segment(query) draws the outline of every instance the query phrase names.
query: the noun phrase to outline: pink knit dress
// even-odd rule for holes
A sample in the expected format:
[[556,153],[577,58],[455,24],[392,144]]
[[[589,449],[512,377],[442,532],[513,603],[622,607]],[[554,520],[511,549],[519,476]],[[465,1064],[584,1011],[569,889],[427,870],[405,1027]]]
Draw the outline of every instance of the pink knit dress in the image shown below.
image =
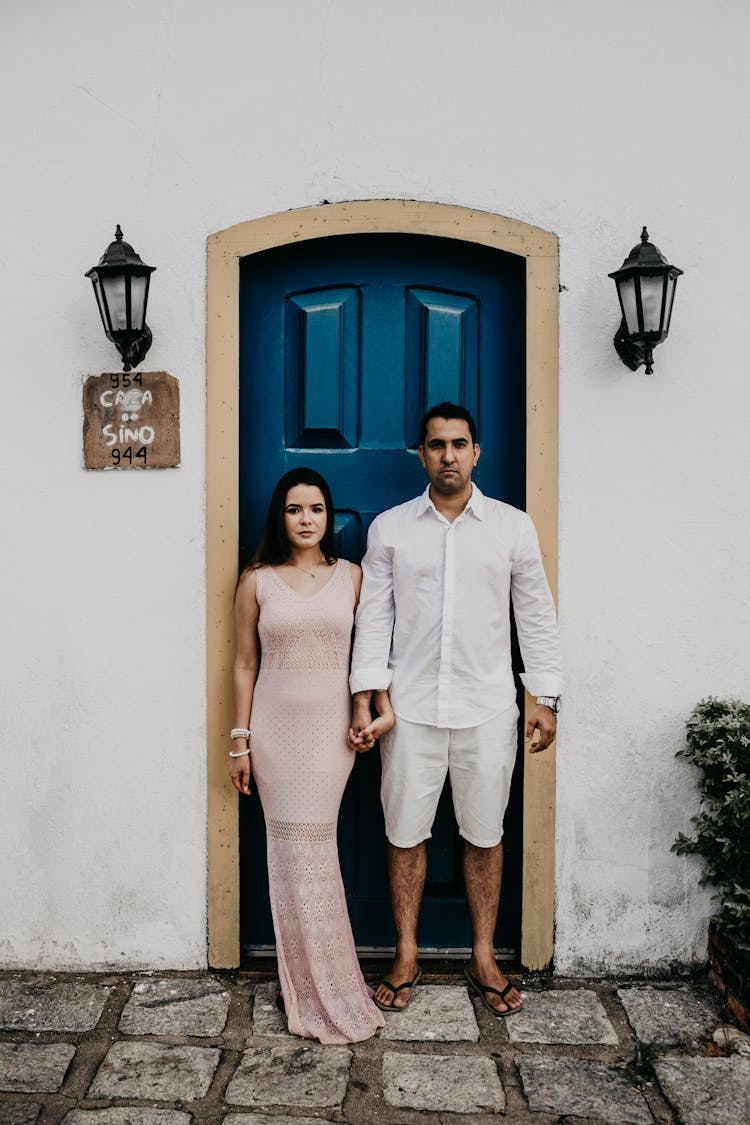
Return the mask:
[[337,824],[340,802],[355,758],[346,741],[351,714],[348,675],[355,598],[349,562],[341,559],[324,585],[307,598],[292,590],[270,566],[256,570],[261,665],[253,696],[251,724],[252,769],[265,815],[270,897],[276,941],[279,975],[290,1032],[333,1045],[367,1039],[385,1022],[362,977],[355,950],[338,859]]

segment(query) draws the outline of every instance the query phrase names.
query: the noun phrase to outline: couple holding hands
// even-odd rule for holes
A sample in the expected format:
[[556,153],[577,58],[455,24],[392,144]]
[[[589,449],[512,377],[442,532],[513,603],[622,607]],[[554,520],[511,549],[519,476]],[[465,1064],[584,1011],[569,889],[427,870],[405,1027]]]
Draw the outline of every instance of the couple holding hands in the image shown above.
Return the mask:
[[[421,496],[380,514],[372,524],[362,568],[336,557],[333,530],[334,511],[329,486],[318,473],[301,467],[284,475],[274,490],[261,543],[237,587],[231,780],[242,795],[256,784],[266,820],[269,887],[283,1006],[291,1033],[337,1044],[365,1040],[384,1024],[382,1012],[406,1008],[418,981],[417,924],[426,875],[426,848],[446,773],[450,774],[456,820],[464,843],[464,876],[472,929],[472,955],[465,972],[470,986],[494,1014],[506,1017],[521,1008],[521,997],[496,966],[493,941],[502,879],[502,828],[516,754],[518,713],[511,659],[511,604],[525,669],[521,680],[536,699],[525,731],[531,752],[543,751],[554,739],[562,682],[555,612],[531,519],[521,510],[484,496],[471,480],[480,453],[474,420],[462,406],[443,402],[429,410],[421,422],[418,455],[430,481]],[[388,866],[397,942],[394,965],[373,994],[364,981],[356,955],[339,866],[336,835],[339,806],[357,752],[368,751],[379,738],[382,761],[381,793],[388,844]]]

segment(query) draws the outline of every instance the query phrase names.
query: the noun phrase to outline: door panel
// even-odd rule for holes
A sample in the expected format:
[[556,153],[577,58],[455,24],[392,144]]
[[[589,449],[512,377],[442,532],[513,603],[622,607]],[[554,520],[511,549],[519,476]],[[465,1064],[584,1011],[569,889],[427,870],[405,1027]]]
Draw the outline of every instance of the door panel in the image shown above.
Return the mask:
[[[474,478],[488,495],[524,506],[525,276],[523,259],[471,244],[422,236],[358,235],[314,240],[253,255],[242,262],[240,357],[240,565],[246,565],[259,538],[269,496],[278,477],[295,465],[310,465],[329,480],[336,507],[336,537],[340,555],[359,562],[371,521],[382,510],[422,492],[427,480],[416,455],[419,419],[429,406],[446,399],[463,403],[477,418],[482,453]],[[358,757],[342,806],[339,829],[342,868],[356,941],[361,948],[391,946],[394,938],[389,906],[377,752]],[[420,944],[435,948],[463,948],[470,942],[460,866],[460,849],[447,783],[429,846],[429,874],[420,925]],[[265,836],[256,797],[241,801],[242,944],[245,951],[274,944],[265,876]],[[506,867],[497,945],[517,948],[520,930],[520,791],[515,781],[505,825]]]
[[411,415],[411,429],[415,430],[424,411],[419,409],[423,401],[431,404],[446,401],[462,403],[475,417],[478,408],[479,362],[479,318],[476,298],[415,288],[406,290],[406,360],[407,400],[416,407],[417,416]]
[[288,298],[285,331],[285,371],[286,441],[289,448],[354,448],[357,444],[359,404],[359,336],[360,302],[358,289],[348,288],[296,294]]

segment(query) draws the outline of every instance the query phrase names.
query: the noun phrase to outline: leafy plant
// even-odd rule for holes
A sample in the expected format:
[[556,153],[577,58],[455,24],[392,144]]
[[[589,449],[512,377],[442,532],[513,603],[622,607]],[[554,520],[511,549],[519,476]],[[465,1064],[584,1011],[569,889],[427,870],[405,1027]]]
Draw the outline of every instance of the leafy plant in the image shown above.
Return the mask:
[[717,929],[745,941],[750,940],[750,706],[739,700],[722,700],[711,697],[699,702],[687,721],[686,746],[675,755],[686,758],[702,770],[700,813],[691,819],[695,829],[692,838],[680,833],[671,849],[679,854],[699,854],[706,862],[706,871],[699,882],[717,886],[719,892],[713,897],[722,904],[714,921]]

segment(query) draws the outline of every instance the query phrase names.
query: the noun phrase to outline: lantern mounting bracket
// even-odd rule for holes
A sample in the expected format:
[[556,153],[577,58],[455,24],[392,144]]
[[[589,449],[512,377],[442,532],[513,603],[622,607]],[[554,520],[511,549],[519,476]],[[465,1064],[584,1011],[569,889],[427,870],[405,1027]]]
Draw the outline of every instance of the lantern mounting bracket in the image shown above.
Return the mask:
[[653,374],[652,366],[653,352],[652,348],[636,342],[628,336],[626,323],[623,317],[612,340],[620,360],[634,372],[645,363],[646,367],[646,374]]
[[123,361],[123,369],[126,373],[141,363],[150,348],[153,341],[152,332],[145,323],[139,337],[129,344],[122,344],[117,341],[113,341],[119,352]]

